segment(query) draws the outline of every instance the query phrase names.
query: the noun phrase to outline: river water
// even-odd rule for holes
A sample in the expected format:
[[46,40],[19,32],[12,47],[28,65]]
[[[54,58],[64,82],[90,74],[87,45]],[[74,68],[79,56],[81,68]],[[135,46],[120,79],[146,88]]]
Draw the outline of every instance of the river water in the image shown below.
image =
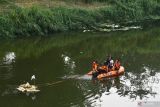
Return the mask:
[[[131,107],[148,106],[159,107],[160,103],[160,39],[160,27],[154,27],[150,28],[137,30],[109,32],[111,33],[103,32],[99,33],[95,32],[89,32],[81,33],[83,32],[56,34],[52,37],[44,38],[38,37],[25,39],[21,39],[10,41],[2,41],[0,44],[0,107],[118,107]],[[91,68],[91,64],[93,60],[97,60],[102,64],[108,54],[112,55],[114,59],[119,58],[122,64],[125,68],[125,74],[118,78],[114,78],[103,81],[96,81],[85,75]],[[16,88],[21,84],[28,82],[32,83],[31,78],[32,74],[36,76],[36,83],[41,91],[39,93],[31,94],[25,94],[17,91]]]

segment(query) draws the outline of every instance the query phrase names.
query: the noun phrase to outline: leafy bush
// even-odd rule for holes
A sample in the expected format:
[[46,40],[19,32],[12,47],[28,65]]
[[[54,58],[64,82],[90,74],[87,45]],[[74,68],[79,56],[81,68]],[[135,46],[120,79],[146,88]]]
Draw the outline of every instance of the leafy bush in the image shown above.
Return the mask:
[[[103,7],[96,9],[87,9],[72,7],[73,8],[65,7],[60,7],[52,8],[48,9],[40,7],[36,7],[22,8],[18,7],[15,9],[6,14],[1,14],[0,17],[0,38],[19,38],[33,36],[46,36],[51,33],[67,31],[79,30],[88,29],[93,29],[99,25],[101,23],[107,23],[105,22],[114,23],[119,23],[131,21],[135,21],[150,19],[155,19],[160,17],[160,2],[157,0],[112,0],[113,4],[105,7]],[[92,0],[90,1],[108,2],[111,0]]]

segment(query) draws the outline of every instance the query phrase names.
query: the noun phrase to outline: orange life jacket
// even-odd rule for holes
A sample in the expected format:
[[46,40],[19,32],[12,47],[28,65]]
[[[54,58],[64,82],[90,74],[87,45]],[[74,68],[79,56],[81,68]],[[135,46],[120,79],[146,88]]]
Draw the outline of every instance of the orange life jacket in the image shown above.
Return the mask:
[[102,66],[98,68],[105,71],[108,71],[108,67],[106,66]]
[[93,71],[97,71],[98,67],[98,63],[94,62],[92,64],[92,69]]

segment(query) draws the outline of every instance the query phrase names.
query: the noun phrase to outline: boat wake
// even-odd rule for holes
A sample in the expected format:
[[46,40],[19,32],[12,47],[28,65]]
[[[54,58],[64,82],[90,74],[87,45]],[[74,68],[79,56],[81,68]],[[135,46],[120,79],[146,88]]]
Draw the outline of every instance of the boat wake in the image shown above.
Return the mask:
[[92,80],[92,76],[86,75],[66,75],[61,78],[63,79],[70,79],[83,80]]

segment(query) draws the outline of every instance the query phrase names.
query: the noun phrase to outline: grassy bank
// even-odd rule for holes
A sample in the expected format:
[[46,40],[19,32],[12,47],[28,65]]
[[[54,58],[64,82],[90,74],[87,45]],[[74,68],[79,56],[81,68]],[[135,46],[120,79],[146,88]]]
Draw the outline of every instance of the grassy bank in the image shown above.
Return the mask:
[[[92,8],[68,7],[70,6],[63,7],[61,6],[48,8],[39,6],[25,7],[17,7],[14,9],[4,14],[0,14],[0,38],[18,38],[34,36],[46,36],[52,33],[68,31],[74,31],[88,29],[93,29],[98,28],[100,24],[105,23],[120,23],[132,21],[134,22],[138,21],[142,21],[148,19],[159,19],[160,15],[160,1],[156,0],[117,0],[113,1],[107,0],[90,0],[92,1],[88,3],[97,2],[106,2],[110,3],[110,5],[98,7],[99,8]],[[69,1],[73,1],[75,0],[71,0]]]

